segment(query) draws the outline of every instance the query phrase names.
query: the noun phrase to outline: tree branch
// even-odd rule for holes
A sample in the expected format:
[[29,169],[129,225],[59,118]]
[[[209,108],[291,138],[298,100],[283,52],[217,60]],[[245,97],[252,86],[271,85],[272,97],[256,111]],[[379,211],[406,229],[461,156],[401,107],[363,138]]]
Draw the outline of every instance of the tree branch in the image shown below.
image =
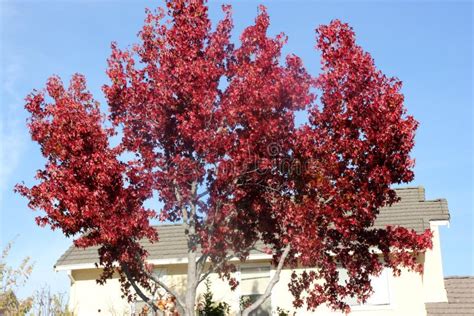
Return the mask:
[[226,257],[223,260],[216,264],[210,267],[209,268],[205,273],[204,272],[203,274],[201,270],[201,277],[198,280],[197,284],[199,284],[207,278],[210,274],[214,272],[223,264],[232,258],[236,256],[237,255],[230,255]]
[[209,191],[207,190],[201,193],[196,196],[196,200],[198,200],[205,196],[209,194]]
[[122,264],[121,268],[134,290],[137,295],[156,312],[158,308],[153,301],[153,299],[151,299],[146,295],[143,292],[133,279],[133,278],[127,266]]
[[[214,265],[210,266],[208,270],[203,274],[201,273],[202,275],[198,281],[198,284],[205,280],[209,275],[210,274],[217,271],[218,268],[233,258],[235,258],[239,257],[242,253],[243,252],[238,252],[229,255],[222,259],[221,261]],[[255,246],[255,242],[253,246],[249,248],[249,250],[256,249]]]
[[324,205],[325,205],[332,201],[334,197],[332,196],[329,197],[329,198],[325,200],[323,199],[321,199],[321,201],[323,204]]
[[[204,267],[206,263],[208,256],[207,254],[203,255],[201,253],[201,255],[197,261],[197,276],[201,275],[204,269]],[[198,282],[199,284],[199,281]]]
[[247,316],[265,302],[266,300],[271,294],[273,287],[278,283],[280,276],[281,271],[284,265],[284,263],[289,253],[291,248],[289,243],[285,248],[280,258],[276,271],[274,275],[270,281],[263,295],[258,298],[255,302],[248,307],[243,310],[241,316]]
[[[167,293],[175,297],[178,307],[184,310],[184,305],[178,293],[172,289],[160,280],[152,273],[148,272],[142,259],[140,258],[136,258],[140,264],[142,270],[150,280],[151,280],[160,287],[164,289]],[[138,286],[134,280],[128,268],[125,264],[122,264],[121,267],[122,270],[125,274],[128,280],[131,284],[134,289],[139,296],[143,300],[152,307],[156,311],[155,307],[157,308],[153,301],[148,298]]]
[[184,305],[177,292],[172,289],[156,277],[153,273],[145,272],[150,279],[161,287],[167,292],[171,295],[175,297],[177,304],[182,308],[184,308]]

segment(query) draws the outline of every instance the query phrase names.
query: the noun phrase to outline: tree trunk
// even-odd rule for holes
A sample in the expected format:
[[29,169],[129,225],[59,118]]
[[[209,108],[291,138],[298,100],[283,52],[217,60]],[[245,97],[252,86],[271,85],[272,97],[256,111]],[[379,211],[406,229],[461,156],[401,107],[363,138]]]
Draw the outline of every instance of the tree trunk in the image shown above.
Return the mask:
[[192,250],[189,250],[188,255],[187,278],[187,284],[185,300],[185,316],[195,316],[195,306],[197,286],[197,275],[196,270],[197,266],[196,261],[196,252]]

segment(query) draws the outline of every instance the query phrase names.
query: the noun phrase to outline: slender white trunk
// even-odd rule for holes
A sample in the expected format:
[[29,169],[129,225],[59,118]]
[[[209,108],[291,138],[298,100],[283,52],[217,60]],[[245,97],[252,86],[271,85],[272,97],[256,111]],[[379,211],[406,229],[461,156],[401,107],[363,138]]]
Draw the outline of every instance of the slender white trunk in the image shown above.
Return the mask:
[[195,316],[195,305],[197,285],[196,260],[196,251],[189,251],[188,256],[187,279],[187,284],[185,300],[185,316]]
[[274,286],[278,283],[280,276],[281,271],[283,268],[286,259],[289,254],[291,247],[289,243],[285,248],[281,256],[277,267],[274,275],[267,286],[265,291],[263,295],[258,298],[255,302],[243,310],[241,314],[243,316],[247,316],[255,310],[265,302],[270,296]]

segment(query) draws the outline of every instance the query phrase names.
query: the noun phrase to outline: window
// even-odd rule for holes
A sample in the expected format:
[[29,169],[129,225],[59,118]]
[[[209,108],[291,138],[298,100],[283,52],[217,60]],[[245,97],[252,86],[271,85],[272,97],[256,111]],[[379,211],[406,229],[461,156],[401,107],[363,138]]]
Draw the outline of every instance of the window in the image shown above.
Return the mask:
[[388,305],[390,304],[389,281],[388,283],[389,275],[387,270],[383,270],[381,274],[377,277],[373,276],[371,278],[371,283],[374,290],[373,294],[367,301],[366,305]]
[[[240,302],[244,304],[252,303],[256,301],[261,295],[263,295],[270,280],[270,266],[241,266],[240,273]],[[270,297],[256,310],[249,315],[254,316],[267,316],[271,315],[271,299]]]
[[[371,297],[369,297],[365,304],[361,304],[357,302],[357,298],[351,297],[346,298],[346,302],[352,306],[377,306],[390,305],[390,300],[389,281],[389,275],[387,270],[385,268],[379,276],[370,276],[372,287],[374,291]],[[348,277],[346,269],[339,269],[339,277],[341,284],[344,284]]]

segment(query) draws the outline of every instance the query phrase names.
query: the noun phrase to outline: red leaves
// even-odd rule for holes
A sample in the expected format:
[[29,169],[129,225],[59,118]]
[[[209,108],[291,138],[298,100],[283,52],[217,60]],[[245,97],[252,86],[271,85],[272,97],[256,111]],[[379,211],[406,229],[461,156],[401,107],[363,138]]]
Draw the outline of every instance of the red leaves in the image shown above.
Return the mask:
[[[149,226],[148,218],[153,214],[143,208],[142,203],[149,193],[133,183],[126,186],[122,177],[127,168],[116,159],[117,152],[109,147],[107,130],[101,127],[103,119],[99,111],[99,107],[85,87],[85,79],[80,75],[74,75],[68,89],[64,88],[59,78],[53,77],[48,81],[46,91],[53,102],[47,103],[43,92],[33,94],[27,97],[26,109],[32,114],[29,124],[33,139],[39,143],[43,154],[48,161],[44,170],[38,172],[37,179],[41,182],[30,189],[21,184],[16,187],[17,191],[29,199],[29,206],[34,209],[43,209],[47,215],[37,218],[37,223],[43,226],[49,224],[53,228],[60,228],[67,237],[82,234],[75,242],[80,248],[98,245],[104,249],[113,247],[115,252],[106,254],[100,259],[109,270],[114,262],[128,252],[127,248],[137,247],[138,240],[145,237],[156,240],[156,231]],[[117,252],[117,246],[124,250]]]
[[[403,228],[381,230],[371,229],[380,208],[396,201],[394,191],[390,189],[390,184],[411,181],[413,177],[412,162],[409,153],[413,145],[414,132],[417,124],[412,117],[404,115],[403,97],[400,93],[401,83],[396,79],[388,78],[375,68],[372,57],[355,44],[354,34],[349,25],[336,21],[318,28],[318,47],[322,53],[323,72],[316,81],[317,87],[322,91],[321,106],[312,106],[310,110],[310,125],[301,129],[294,152],[310,161],[301,176],[296,178],[298,193],[306,197],[300,206],[311,220],[301,220],[301,214],[295,218],[299,224],[297,232],[300,241],[297,246],[304,266],[319,266],[318,277],[301,283],[305,276],[295,276],[291,287],[297,305],[303,302],[303,291],[310,291],[304,302],[312,309],[325,302],[334,308],[343,310],[349,307],[342,300],[346,295],[355,295],[363,300],[371,291],[368,275],[379,274],[384,266],[390,267],[398,274],[400,265],[418,271],[421,267],[417,259],[419,254],[431,246],[430,232],[420,235]],[[338,282],[336,264],[348,271],[348,283],[342,287]],[[326,284],[322,287],[314,283],[318,279],[324,279]],[[382,262],[377,250],[384,256]],[[321,204],[321,200],[330,202]]]
[[[45,168],[38,173],[39,184],[29,188],[19,184],[17,191],[28,198],[31,209],[43,209],[46,215],[38,218],[38,223],[61,229],[68,236],[76,237],[75,244],[80,247],[99,245],[100,262],[106,267],[101,282],[112,275],[114,261],[129,268],[129,277],[149,289],[149,283],[142,262],[147,254],[138,241],[144,237],[156,242],[157,236],[149,221],[156,217],[163,221],[192,221],[196,223],[196,242],[216,266],[232,252],[244,260],[259,239],[266,244],[265,252],[272,253],[277,261],[288,242],[292,248],[287,263],[319,268],[318,272],[294,274],[290,287],[297,307],[305,303],[310,309],[326,302],[336,309],[348,310],[343,297],[353,294],[364,300],[371,291],[369,275],[378,274],[385,265],[397,272],[400,265],[419,270],[417,255],[431,246],[430,232],[420,235],[402,228],[372,229],[379,208],[397,201],[391,184],[412,181],[412,160],[408,154],[413,146],[416,121],[405,113],[400,81],[387,77],[375,68],[372,58],[355,43],[354,33],[348,25],[337,21],[318,28],[317,48],[322,52],[322,74],[316,78],[308,74],[300,58],[291,54],[281,64],[281,50],[286,41],[283,33],[273,38],[266,34],[271,20],[262,6],[254,24],[243,31],[238,49],[229,40],[233,26],[230,7],[223,6],[224,16],[213,32],[204,1],[167,1],[167,11],[147,12],[139,43],[130,50],[120,50],[114,42],[106,71],[112,83],[103,87],[110,109],[110,120],[117,130],[106,129],[97,103],[86,89],[84,77],[75,74],[67,90],[56,76],[48,81],[46,89],[51,101],[46,101],[46,91],[35,92],[26,98],[26,108],[31,114],[29,125],[33,140],[38,142],[47,161]],[[160,211],[147,210],[142,205],[156,193],[163,205]],[[309,124],[295,127],[295,112],[299,110],[308,110]],[[338,264],[348,270],[348,284],[338,284]],[[109,136],[121,132],[122,140],[117,148],[110,148]],[[229,263],[220,265],[220,274],[229,278],[234,267]],[[319,104],[312,92],[316,87],[322,94]],[[128,292],[130,285],[122,274],[123,289]],[[124,154],[134,153],[133,159],[118,159]]]

